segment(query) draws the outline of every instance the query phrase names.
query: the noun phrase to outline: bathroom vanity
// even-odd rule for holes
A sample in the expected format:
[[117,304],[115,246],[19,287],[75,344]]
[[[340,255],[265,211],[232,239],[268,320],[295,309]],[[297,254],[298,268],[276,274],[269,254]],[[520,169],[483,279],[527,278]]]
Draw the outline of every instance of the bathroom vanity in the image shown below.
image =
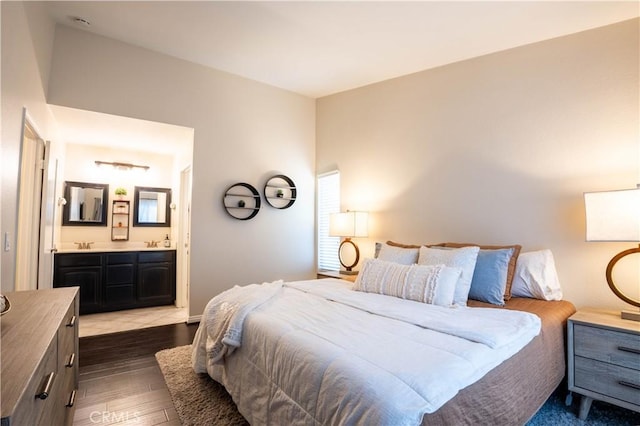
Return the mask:
[[80,287],[80,314],[85,314],[173,304],[176,296],[176,250],[157,250],[119,251],[94,251],[80,250],[72,252],[56,253],[54,257],[54,287],[67,287],[76,286]]

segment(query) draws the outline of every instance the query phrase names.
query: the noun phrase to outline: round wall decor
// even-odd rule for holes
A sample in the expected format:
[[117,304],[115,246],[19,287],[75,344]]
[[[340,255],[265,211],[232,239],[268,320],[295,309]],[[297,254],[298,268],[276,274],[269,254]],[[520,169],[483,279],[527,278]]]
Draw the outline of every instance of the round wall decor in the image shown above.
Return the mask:
[[241,182],[231,185],[225,192],[223,198],[223,205],[228,214],[232,217],[239,220],[247,220],[251,219],[257,215],[260,209],[261,204],[260,195],[256,188],[247,183]]
[[284,175],[275,175],[267,180],[263,191],[265,199],[270,206],[279,209],[285,209],[291,207],[294,203],[296,199],[297,191],[295,184],[290,178]]

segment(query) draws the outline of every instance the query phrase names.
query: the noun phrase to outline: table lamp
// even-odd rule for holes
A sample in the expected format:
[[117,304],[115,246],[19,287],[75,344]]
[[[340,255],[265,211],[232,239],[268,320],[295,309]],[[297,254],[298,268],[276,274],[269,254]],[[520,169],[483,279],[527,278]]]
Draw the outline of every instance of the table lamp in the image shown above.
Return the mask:
[[[636,189],[590,192],[584,194],[586,217],[586,241],[611,241],[640,242],[640,184]],[[614,256],[609,263],[606,270],[606,280],[613,293],[625,302],[640,308],[640,300],[636,300],[624,294],[615,284],[612,277],[612,271],[617,262],[626,256],[636,253],[640,254],[640,246],[625,250]],[[623,310],[621,314],[622,318],[636,321],[640,321],[640,311],[629,311]]]
[[[368,237],[368,212],[354,211],[346,211],[348,212],[334,213],[330,214],[329,236],[338,237],[344,237],[344,240],[340,243],[338,256],[341,264],[345,269],[342,273],[352,275],[358,273],[352,269],[359,263],[359,247],[350,239],[356,237]],[[351,245],[355,253],[355,260],[349,264],[345,264],[343,251],[347,249]]]

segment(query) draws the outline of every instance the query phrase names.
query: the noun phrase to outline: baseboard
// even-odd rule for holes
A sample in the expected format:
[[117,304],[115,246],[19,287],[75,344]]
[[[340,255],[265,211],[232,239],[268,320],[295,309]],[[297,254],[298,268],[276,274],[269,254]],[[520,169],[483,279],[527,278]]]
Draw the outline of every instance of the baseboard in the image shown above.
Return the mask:
[[189,316],[186,322],[187,322],[187,324],[199,323],[201,320],[202,315],[198,315],[194,316]]

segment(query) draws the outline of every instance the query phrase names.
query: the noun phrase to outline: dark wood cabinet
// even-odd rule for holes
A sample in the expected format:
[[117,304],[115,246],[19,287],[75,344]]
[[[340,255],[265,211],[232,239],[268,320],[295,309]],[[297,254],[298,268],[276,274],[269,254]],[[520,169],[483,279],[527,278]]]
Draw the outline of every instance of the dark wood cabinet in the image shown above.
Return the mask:
[[135,293],[136,273],[135,267],[137,253],[133,252],[128,252],[124,253],[108,253],[105,255],[106,261],[106,268],[104,301],[105,307],[109,310],[117,310],[130,308],[138,306]]
[[80,288],[80,314],[84,314],[101,312],[103,279],[102,256],[94,253],[89,254],[81,253],[71,257],[64,255],[59,258],[56,254],[54,281],[54,287],[72,287],[76,286]]
[[114,311],[126,309],[172,304],[175,300],[176,286],[175,250],[157,250],[159,251],[80,253],[57,253],[54,258],[54,287],[67,287],[76,286],[80,287],[80,314]]
[[138,299],[141,303],[154,305],[171,303],[175,298],[175,251],[168,251],[164,252],[154,252],[140,253],[138,261]]

